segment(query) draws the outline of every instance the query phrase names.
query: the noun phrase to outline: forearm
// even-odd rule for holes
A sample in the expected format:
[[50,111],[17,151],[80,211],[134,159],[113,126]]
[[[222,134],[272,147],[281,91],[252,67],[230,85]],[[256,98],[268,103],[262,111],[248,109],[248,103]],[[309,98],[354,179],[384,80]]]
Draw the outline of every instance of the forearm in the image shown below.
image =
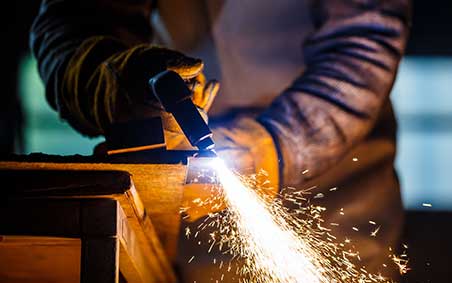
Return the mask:
[[[410,8],[408,1],[381,1],[370,4],[357,4],[358,1],[317,1],[314,15],[317,29],[304,46],[306,70],[270,107],[259,119],[272,134],[280,150],[283,162],[282,167],[283,182],[287,185],[300,183],[303,179],[317,176],[332,166],[351,148],[365,138],[374,125],[383,104],[387,100],[394,81],[399,61],[403,54],[407,38]],[[306,169],[310,171],[306,174],[300,174]]]
[[61,117],[69,121],[73,127],[87,135],[100,135],[99,128],[95,125],[92,108],[95,99],[84,88],[101,63],[114,54],[132,45],[149,40],[151,33],[148,21],[151,6],[149,0],[135,2],[133,5],[123,1],[87,1],[63,0],[57,1],[45,0],[41,3],[41,8],[31,30],[30,43],[34,54],[37,59],[40,74],[46,86],[46,94],[49,104],[60,113]]

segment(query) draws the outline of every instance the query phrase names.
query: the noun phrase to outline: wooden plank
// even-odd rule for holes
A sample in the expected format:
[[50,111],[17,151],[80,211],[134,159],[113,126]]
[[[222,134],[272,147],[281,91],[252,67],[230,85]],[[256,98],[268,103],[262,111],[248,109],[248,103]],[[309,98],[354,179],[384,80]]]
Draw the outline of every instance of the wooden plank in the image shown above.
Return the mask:
[[3,191],[3,196],[8,198],[15,197],[54,196],[72,196],[76,195],[81,196],[115,194],[122,194],[130,188],[131,184],[130,174],[124,171],[116,171],[110,170],[106,171],[76,170],[26,170],[4,169],[0,171],[0,180],[2,180],[2,185],[9,188]]
[[[120,266],[119,265],[120,273],[120,278],[119,282],[121,282],[121,277],[124,278],[123,282],[132,283],[145,283],[142,278],[144,278],[143,277],[138,270],[132,259],[127,252],[122,243],[123,242],[120,242],[120,246],[119,250],[120,250],[119,256]],[[150,283],[155,282],[151,280],[149,280],[151,281],[146,281]]]
[[[128,282],[175,282],[175,277],[170,264],[147,215],[143,212],[139,219],[133,204],[139,200],[132,201],[127,194],[116,196],[117,199],[102,198],[88,199],[44,199],[10,200],[0,207],[0,234],[10,234],[15,235],[24,234],[64,236],[80,237],[93,245],[100,243],[101,247],[90,247],[90,253],[100,252],[107,255],[98,255],[101,266],[100,271],[105,270],[102,263],[112,264],[110,252],[102,241],[111,241],[108,239],[120,239],[121,246],[120,253],[120,266]],[[33,266],[34,262],[25,257],[23,263]],[[0,250],[0,257],[10,254],[5,250]],[[28,273],[30,279],[37,275]],[[85,251],[84,256],[93,256]]]
[[119,241],[117,237],[88,237],[82,238],[81,259],[81,264],[80,283],[118,283],[119,279]]
[[44,283],[60,282],[75,283],[80,282],[80,251],[81,243],[80,239],[42,237],[20,236],[5,236],[0,238],[0,282],[5,283],[33,283],[37,282]]
[[28,162],[0,162],[0,169],[41,170],[93,170],[97,171],[114,170],[126,171],[131,175],[137,191],[149,216],[167,255],[171,260],[175,259],[180,221],[179,209],[181,205],[183,189],[186,172],[186,166],[182,164],[132,164],[86,163],[48,163],[40,162],[36,163]]
[[118,221],[120,221],[118,215],[118,202],[113,199],[106,199],[88,199],[81,202],[81,210],[80,214],[82,249],[81,247],[81,266],[80,283],[87,283],[102,282],[109,283],[115,283],[119,282],[119,252]]
[[[175,277],[172,271],[169,263],[159,244],[151,246],[151,242],[147,238],[139,221],[129,203],[125,203],[126,198],[124,196],[122,204],[128,215],[123,210],[116,200],[110,199],[97,199],[87,200],[82,202],[81,220],[82,226],[82,243],[93,243],[100,246],[87,248],[90,249],[96,248],[96,256],[101,258],[96,261],[91,261],[92,254],[87,254],[84,245],[82,255],[82,262],[88,261],[87,266],[94,265],[91,270],[82,268],[82,274],[86,272],[96,272],[96,274],[90,274],[88,279],[82,275],[82,282],[93,282],[102,278],[111,278],[111,275],[118,270],[108,269],[106,265],[111,265],[115,262],[111,259],[112,251],[107,247],[103,248],[112,238],[117,239],[120,244],[116,262],[125,278],[129,282],[146,282],[153,283],[164,282],[168,283],[175,282]],[[97,272],[103,273],[102,277],[93,277],[98,276]],[[154,232],[154,239],[157,237]],[[157,249],[160,253],[156,254]]]
[[115,237],[119,234],[118,221],[118,211],[119,209],[117,200],[112,199],[102,198],[100,199],[86,199],[81,202],[81,237],[106,237],[110,236]]
[[[146,237],[144,232],[139,223],[132,218],[127,217],[121,208],[118,210],[119,216],[118,223],[120,243],[120,270],[129,283],[140,282],[155,283],[162,282],[171,283],[176,281],[174,274],[169,263],[166,259],[165,255],[158,254]],[[161,247],[159,250],[162,251]]]
[[[135,190],[133,186],[126,194],[121,197],[117,198],[120,204],[118,211],[119,218],[118,223],[118,234],[120,237],[121,247],[120,252],[122,271],[128,269],[127,263],[132,264],[131,268],[139,273],[140,277],[143,282],[166,282],[168,283],[176,281],[174,273],[169,260],[160,242],[155,229],[151,223],[148,214],[139,212],[137,218],[137,211],[140,204],[135,205],[131,205],[131,199],[136,204],[139,200],[132,198]],[[130,276],[125,277],[130,281]]]
[[32,200],[28,199],[26,200],[1,200],[0,211],[0,235],[31,235],[78,238],[80,234],[80,200],[58,200],[46,199]]

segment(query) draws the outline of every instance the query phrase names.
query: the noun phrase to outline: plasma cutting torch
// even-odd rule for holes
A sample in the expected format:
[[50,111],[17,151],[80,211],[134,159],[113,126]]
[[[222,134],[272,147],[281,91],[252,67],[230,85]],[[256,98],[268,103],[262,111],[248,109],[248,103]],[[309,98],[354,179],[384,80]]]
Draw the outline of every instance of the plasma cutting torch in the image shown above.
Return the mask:
[[214,150],[215,145],[212,139],[212,133],[191,99],[191,92],[181,77],[175,71],[165,71],[148,80],[152,92],[166,111],[172,114],[180,127],[192,146],[197,147],[200,151],[200,153],[206,157],[216,157]]
[[205,182],[204,178],[199,178],[200,170],[211,180],[213,174],[207,165],[209,159],[217,157],[211,131],[191,99],[191,91],[184,80],[176,72],[167,70],[158,74],[148,81],[150,91],[160,103],[164,110],[172,114],[184,134],[192,146],[199,150],[166,150],[163,127],[161,118],[157,117],[114,125],[106,136],[109,159],[118,162],[129,159],[136,162],[157,163],[186,163],[188,167],[186,183]]

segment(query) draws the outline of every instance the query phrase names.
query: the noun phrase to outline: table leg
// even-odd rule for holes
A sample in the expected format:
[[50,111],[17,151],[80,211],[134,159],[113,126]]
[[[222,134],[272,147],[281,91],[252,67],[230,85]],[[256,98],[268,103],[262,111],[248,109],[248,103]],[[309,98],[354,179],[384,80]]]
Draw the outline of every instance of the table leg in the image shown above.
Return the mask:
[[82,239],[81,266],[80,283],[119,283],[119,241],[117,237],[88,237]]

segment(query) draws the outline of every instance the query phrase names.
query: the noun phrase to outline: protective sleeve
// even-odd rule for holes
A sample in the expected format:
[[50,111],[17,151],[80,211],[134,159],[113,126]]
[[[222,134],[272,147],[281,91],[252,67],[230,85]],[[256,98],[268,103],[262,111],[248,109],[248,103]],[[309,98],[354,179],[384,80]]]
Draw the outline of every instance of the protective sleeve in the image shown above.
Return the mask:
[[[90,86],[89,80],[95,78],[99,66],[107,59],[117,53],[137,44],[147,42],[151,39],[150,15],[152,7],[152,0],[43,0],[38,14],[31,29],[30,44],[32,51],[38,62],[39,73],[45,84],[46,97],[50,105],[59,112],[61,118],[68,121],[73,127],[82,133],[93,137],[103,133],[95,121],[94,105],[104,98],[95,96],[93,91],[87,91]],[[95,87],[95,82],[90,84]]]
[[[272,134],[282,158],[281,170],[282,183],[286,185],[300,184],[306,178],[311,178],[323,173],[339,160],[355,145],[367,137],[374,125],[383,105],[387,100],[394,81],[399,62],[404,52],[410,23],[411,6],[408,0],[324,0],[312,2],[312,17],[315,29],[304,45],[305,71],[271,105],[258,119]],[[300,174],[304,169],[309,169],[309,174]]]

